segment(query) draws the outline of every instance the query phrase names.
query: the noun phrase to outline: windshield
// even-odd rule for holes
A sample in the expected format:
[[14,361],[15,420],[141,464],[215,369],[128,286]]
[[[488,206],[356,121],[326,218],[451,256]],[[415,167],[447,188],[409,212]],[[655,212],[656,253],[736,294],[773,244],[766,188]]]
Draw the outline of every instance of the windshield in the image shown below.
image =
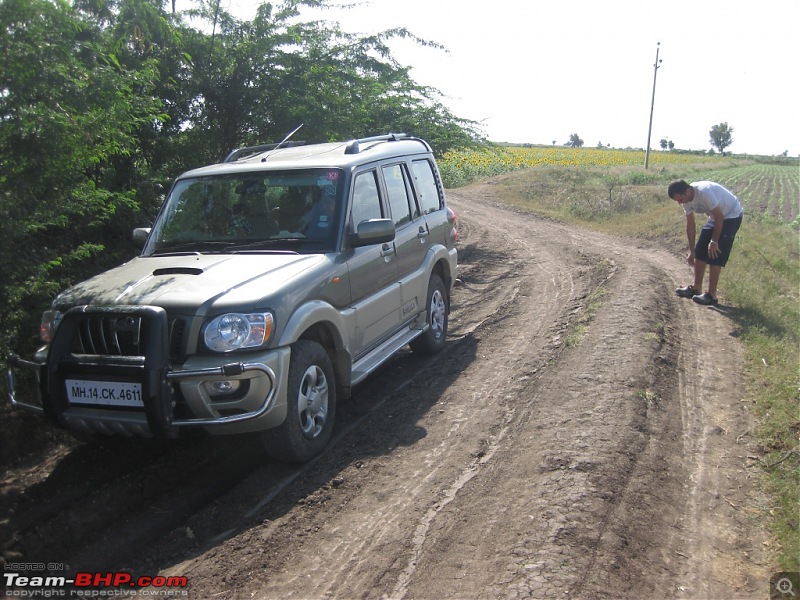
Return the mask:
[[307,169],[291,171],[252,172],[182,179],[175,184],[154,227],[144,255],[177,252],[239,252],[273,250],[288,250],[300,253],[315,253],[333,251],[337,243],[342,204],[342,171],[335,169]]

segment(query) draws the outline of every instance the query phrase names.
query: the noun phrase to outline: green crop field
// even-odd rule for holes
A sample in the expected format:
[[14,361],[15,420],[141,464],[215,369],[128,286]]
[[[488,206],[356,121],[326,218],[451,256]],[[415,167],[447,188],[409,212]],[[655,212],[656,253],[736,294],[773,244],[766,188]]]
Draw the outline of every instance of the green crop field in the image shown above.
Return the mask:
[[800,169],[797,165],[749,164],[744,166],[711,170],[706,173],[707,179],[720,183],[735,193],[740,199],[748,212],[766,214],[784,222],[793,222],[798,219],[800,199]]
[[473,181],[513,171],[534,168],[564,168],[604,174],[611,178],[625,172],[624,183],[657,185],[668,183],[671,179],[682,178],[692,181],[707,179],[721,183],[738,195],[748,213],[768,215],[780,221],[800,225],[800,163],[795,159],[777,159],[771,163],[758,162],[752,158],[672,152],[653,152],[650,157],[648,170],[644,171],[645,153],[639,150],[623,150],[592,148],[538,147],[498,147],[475,150],[450,151],[440,159],[440,168],[446,187],[457,187]]

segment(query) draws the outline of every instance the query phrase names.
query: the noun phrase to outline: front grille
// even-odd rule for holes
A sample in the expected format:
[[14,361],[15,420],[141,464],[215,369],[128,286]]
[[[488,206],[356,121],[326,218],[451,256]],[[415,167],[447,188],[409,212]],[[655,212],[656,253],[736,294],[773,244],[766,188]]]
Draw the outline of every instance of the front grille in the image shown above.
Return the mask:
[[184,354],[184,337],[186,326],[186,321],[182,319],[172,319],[168,321],[169,333],[169,351],[170,359],[177,360]]
[[[135,315],[107,313],[108,314],[86,314],[81,317],[72,340],[72,353],[79,354],[114,356],[143,356],[151,330],[150,323],[146,317]],[[168,322],[170,358],[177,358],[183,350],[183,339],[186,322],[181,319],[170,319]]]
[[41,381],[42,403],[45,415],[58,425],[69,426],[66,421],[67,415],[85,418],[83,414],[91,414],[91,420],[104,421],[108,411],[98,413],[91,407],[76,415],[77,408],[70,403],[71,389],[65,384],[71,380],[109,382],[112,388],[116,383],[139,383],[143,410],[118,411],[110,421],[117,422],[126,414],[134,414],[137,425],[145,423],[153,434],[168,436],[173,434],[171,423],[171,397],[166,388],[166,375],[170,361],[169,355],[171,329],[178,331],[163,308],[155,306],[99,306],[86,305],[72,307],[63,314],[47,353],[47,363],[43,366]]

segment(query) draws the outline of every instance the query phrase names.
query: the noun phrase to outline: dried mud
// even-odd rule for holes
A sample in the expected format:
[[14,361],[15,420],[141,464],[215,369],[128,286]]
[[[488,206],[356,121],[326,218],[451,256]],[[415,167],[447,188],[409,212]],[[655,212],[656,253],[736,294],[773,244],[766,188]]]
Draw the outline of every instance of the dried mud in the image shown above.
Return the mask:
[[427,360],[404,352],[363,384],[340,406],[334,440],[326,455],[303,467],[268,462],[254,438],[189,437],[172,444],[53,445],[46,453],[5,471],[0,490],[0,541],[6,562],[64,564],[61,573],[125,571],[138,575],[187,576],[189,598],[749,598],[769,595],[759,500],[750,467],[756,451],[750,434],[753,424],[743,395],[742,354],[729,308],[709,309],[675,297],[672,290],[689,276],[680,259],[654,244],[599,235],[510,210],[492,202],[492,183],[451,191],[448,200],[459,216],[461,277],[454,293],[447,351]]

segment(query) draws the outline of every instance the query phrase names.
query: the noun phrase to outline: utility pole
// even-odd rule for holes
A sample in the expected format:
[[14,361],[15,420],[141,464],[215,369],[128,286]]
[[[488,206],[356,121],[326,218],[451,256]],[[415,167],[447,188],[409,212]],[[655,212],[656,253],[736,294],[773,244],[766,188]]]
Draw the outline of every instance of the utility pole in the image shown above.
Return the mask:
[[647,169],[649,165],[649,160],[651,137],[654,104],[656,84],[657,71],[660,67],[661,60],[659,60],[659,52],[660,42],[658,42],[657,47],[656,58],[654,66],[654,75],[652,96],[651,103],[651,107],[647,141],[645,165],[645,169]]

